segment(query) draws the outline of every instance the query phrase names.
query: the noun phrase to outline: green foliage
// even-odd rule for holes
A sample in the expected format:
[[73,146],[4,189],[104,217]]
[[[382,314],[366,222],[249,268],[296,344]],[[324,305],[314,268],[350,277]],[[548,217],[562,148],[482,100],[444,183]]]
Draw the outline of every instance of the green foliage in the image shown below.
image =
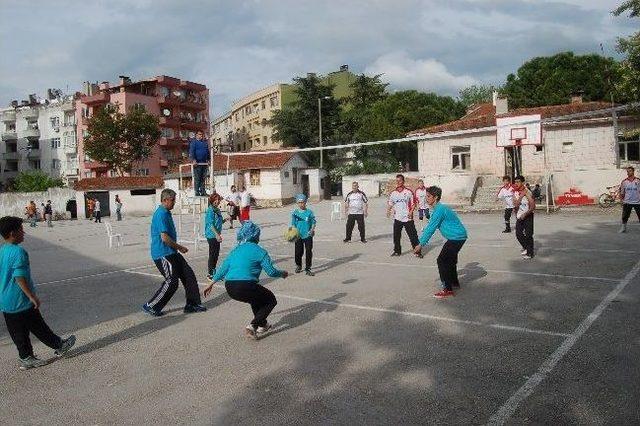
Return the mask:
[[498,90],[495,86],[491,85],[473,85],[459,91],[459,100],[465,108],[467,108],[475,104],[483,103],[492,102],[493,96],[494,91]]
[[63,187],[64,183],[62,179],[58,178],[52,178],[43,172],[38,170],[38,171],[21,172],[17,176],[13,184],[13,190],[16,192],[42,192],[53,187]]
[[629,11],[629,17],[640,17],[640,0],[626,0],[617,8],[612,12],[616,17]]
[[510,74],[502,90],[502,94],[507,96],[510,107],[530,107],[568,103],[572,94],[581,91],[585,101],[593,101],[610,100],[611,93],[614,89],[614,83],[619,78],[620,66],[614,59],[593,54],[585,55],[575,55],[571,52],[564,52],[548,57],[536,57],[527,62],[519,68],[515,74]]
[[141,108],[132,108],[126,113],[120,112],[118,106],[114,108],[102,108],[94,112],[88,123],[88,136],[84,144],[85,152],[91,159],[105,164],[122,176],[126,172],[130,173],[135,165],[149,157],[161,134],[159,127],[158,118]]

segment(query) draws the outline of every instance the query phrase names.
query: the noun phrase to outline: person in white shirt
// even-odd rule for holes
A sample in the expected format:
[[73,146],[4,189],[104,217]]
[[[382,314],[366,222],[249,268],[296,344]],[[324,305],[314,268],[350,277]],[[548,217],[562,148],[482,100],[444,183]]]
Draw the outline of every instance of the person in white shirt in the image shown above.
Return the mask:
[[357,221],[361,242],[366,244],[365,231],[365,224],[364,220],[368,214],[368,199],[365,193],[359,190],[359,186],[358,182],[352,182],[352,191],[347,194],[345,198],[344,209],[347,215],[346,230],[346,238],[342,241],[346,243],[351,241],[352,232],[355,224]]
[[227,201],[228,211],[230,218],[230,229],[233,229],[233,222],[235,219],[239,219],[240,213],[240,206],[241,198],[240,194],[237,190],[235,184],[230,187],[231,192],[226,198],[225,196],[225,201]]
[[240,220],[241,224],[246,221],[250,220],[251,195],[244,185],[240,194]]
[[95,204],[94,213],[95,219],[95,223],[101,223],[101,210],[100,201],[96,199]]
[[427,221],[430,219],[429,206],[426,200],[427,196],[427,189],[424,184],[424,180],[418,180],[418,186],[415,190],[415,196],[419,214],[418,217],[421,222],[425,217]]
[[534,215],[535,203],[531,191],[526,188],[525,183],[525,178],[522,176],[516,176],[514,180],[514,188],[517,194],[514,200],[514,208],[517,209],[516,214],[516,226],[515,224],[516,237],[523,249],[521,253],[523,259],[532,259],[534,256],[534,240],[533,236],[534,230]]
[[627,177],[620,185],[620,196],[623,202],[622,209],[622,225],[619,232],[623,233],[627,232],[627,223],[632,211],[630,210],[634,209],[640,222],[640,178],[635,176],[635,169],[632,167],[627,167]]
[[503,178],[503,185],[498,192],[497,198],[503,201],[505,207],[504,212],[505,229],[502,233],[510,233],[511,231],[510,221],[514,207],[514,189],[511,180],[510,176],[505,175]]
[[[388,202],[387,217],[391,217],[392,212],[394,217],[393,235],[394,249],[391,256],[401,256],[401,237],[402,229],[404,228],[410,240],[413,249],[419,245],[419,241],[413,218],[413,214],[415,207],[415,197],[412,191],[404,186],[405,179],[401,173],[396,176],[396,188],[389,196]],[[415,253],[416,257],[422,258],[422,253]]]

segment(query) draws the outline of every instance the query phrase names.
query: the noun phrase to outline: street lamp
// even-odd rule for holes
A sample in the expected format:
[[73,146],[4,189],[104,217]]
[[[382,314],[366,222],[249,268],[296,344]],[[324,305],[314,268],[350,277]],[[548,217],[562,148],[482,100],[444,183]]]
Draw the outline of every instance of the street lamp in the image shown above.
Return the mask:
[[320,169],[324,168],[323,167],[323,153],[322,146],[323,148],[322,131],[322,121],[321,104],[322,100],[326,100],[331,99],[331,96],[325,96],[321,98],[318,98],[318,104],[319,126],[319,136],[320,158]]

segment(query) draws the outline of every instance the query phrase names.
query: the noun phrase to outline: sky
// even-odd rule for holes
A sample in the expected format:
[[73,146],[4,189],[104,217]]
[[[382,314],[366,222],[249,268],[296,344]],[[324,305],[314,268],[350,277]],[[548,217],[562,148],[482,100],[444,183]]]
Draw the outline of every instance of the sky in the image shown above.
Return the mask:
[[311,72],[326,74],[346,63],[354,73],[380,74],[391,90],[414,89],[446,95],[456,96],[461,89],[473,84],[500,84],[530,58],[569,50],[579,53],[599,53],[601,42],[607,56],[618,57],[615,48],[616,38],[638,31],[640,20],[612,16],[610,12],[623,0],[324,0],[249,0],[245,1],[165,0],[54,1],[0,0],[0,106],[7,106],[12,99],[26,99],[31,92],[43,97],[47,88],[59,88],[68,93],[82,90],[83,81],[117,81],[120,74],[135,79],[167,75],[206,84],[210,91],[212,118],[221,114],[235,101],[263,87]]

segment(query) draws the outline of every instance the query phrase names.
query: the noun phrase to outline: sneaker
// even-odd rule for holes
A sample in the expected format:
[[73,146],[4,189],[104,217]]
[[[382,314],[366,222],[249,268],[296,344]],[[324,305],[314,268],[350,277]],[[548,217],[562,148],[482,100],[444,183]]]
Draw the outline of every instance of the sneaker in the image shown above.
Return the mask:
[[152,308],[146,303],[143,305],[142,306],[142,310],[148,314],[157,317],[159,317],[163,315],[163,313]]
[[186,304],[183,311],[186,314],[203,312],[207,311],[207,309],[204,305],[200,304]]
[[295,273],[299,273],[302,272],[302,268],[301,266],[297,266],[295,270]]
[[621,233],[625,233],[627,232],[627,228],[626,224],[623,224],[619,230],[618,232]]
[[526,255],[527,254],[527,250],[526,249],[522,249],[520,254],[522,255]]
[[54,355],[57,357],[63,357],[75,344],[76,340],[76,336],[74,335],[70,335],[67,339],[63,339],[61,347],[54,351]]
[[257,327],[256,332],[258,334],[263,334],[270,330],[272,327],[272,325],[268,323],[263,327]]
[[305,274],[308,276],[315,276],[315,274],[309,269],[305,269]]
[[402,254],[395,252],[391,252],[393,253],[389,256],[392,257],[396,257],[401,255]]
[[343,243],[348,243],[352,241],[349,239],[345,239],[344,238]]
[[257,339],[256,330],[253,325],[250,324],[245,327],[245,334],[248,338]]
[[525,254],[522,255],[522,259],[524,259],[528,260],[533,258],[533,256],[529,255],[525,253]]
[[422,259],[425,256],[421,253],[414,253],[415,257]]
[[39,359],[33,355],[32,355],[22,359],[24,358],[19,358],[20,364],[19,368],[21,369],[19,370],[27,370],[33,368],[37,368],[48,364],[48,362],[44,360]]
[[362,239],[361,242],[363,243],[367,243],[367,240],[366,239]]
[[438,292],[433,295],[433,297],[439,299],[443,299],[448,297],[452,297],[455,295],[453,291],[451,290],[443,290],[439,292]]
[[512,231],[510,229],[506,229],[501,232],[503,233],[509,233]]

